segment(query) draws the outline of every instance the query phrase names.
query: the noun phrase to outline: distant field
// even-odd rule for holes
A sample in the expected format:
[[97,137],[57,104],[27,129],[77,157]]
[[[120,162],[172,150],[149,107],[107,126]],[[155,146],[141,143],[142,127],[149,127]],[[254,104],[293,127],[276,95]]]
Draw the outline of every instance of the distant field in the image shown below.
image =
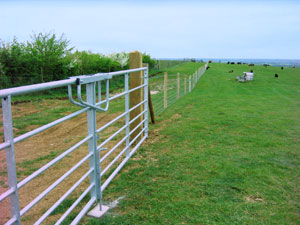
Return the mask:
[[172,66],[178,65],[184,63],[185,63],[185,61],[179,60],[158,60],[158,62],[156,66],[155,65],[155,69],[163,70],[167,68],[174,67]]
[[[81,223],[86,224],[299,224],[300,220],[300,75],[300,69],[272,67],[232,65],[213,63],[197,84],[196,88],[165,111],[159,118],[157,125],[150,125],[150,136],[147,142],[135,155],[104,195],[104,202],[108,203],[124,195],[125,197],[116,208],[110,210],[108,214],[99,220],[87,218]],[[250,69],[254,69],[254,82],[237,83],[235,77]],[[278,79],[274,78],[275,72],[279,75]],[[233,69],[234,73],[227,73]]]

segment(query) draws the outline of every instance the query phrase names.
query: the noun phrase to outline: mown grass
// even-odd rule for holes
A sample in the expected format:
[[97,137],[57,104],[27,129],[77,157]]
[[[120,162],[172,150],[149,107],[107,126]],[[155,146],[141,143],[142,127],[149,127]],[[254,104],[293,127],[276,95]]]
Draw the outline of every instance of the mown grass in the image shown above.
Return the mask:
[[[150,140],[155,136],[156,141],[150,141],[135,154],[135,160],[130,160],[121,174],[103,194],[105,202],[123,195],[127,196],[116,208],[100,219],[85,218],[83,224],[299,224],[300,220],[300,155],[299,151],[300,105],[300,84],[299,69],[271,67],[265,68],[260,66],[250,67],[242,65],[210,64],[210,68],[202,77],[194,90],[166,110],[158,119],[158,124],[150,126]],[[235,82],[235,76],[254,68],[254,81],[246,83]],[[274,79],[274,73],[278,73],[280,78]],[[232,68],[235,73],[228,73]]]

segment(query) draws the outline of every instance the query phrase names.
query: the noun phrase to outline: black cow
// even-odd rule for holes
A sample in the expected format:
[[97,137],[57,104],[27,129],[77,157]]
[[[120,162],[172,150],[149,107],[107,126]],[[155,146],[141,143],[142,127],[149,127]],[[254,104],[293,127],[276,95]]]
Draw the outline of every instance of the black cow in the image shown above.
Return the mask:
[[278,78],[278,74],[274,74],[276,75],[273,77]]

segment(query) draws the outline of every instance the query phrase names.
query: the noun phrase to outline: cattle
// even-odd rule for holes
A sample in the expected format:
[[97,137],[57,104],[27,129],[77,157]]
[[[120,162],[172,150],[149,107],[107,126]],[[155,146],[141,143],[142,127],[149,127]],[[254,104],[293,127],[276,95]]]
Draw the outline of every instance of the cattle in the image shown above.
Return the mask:
[[237,62],[237,64],[241,64],[241,62]]
[[281,70],[283,70],[283,67],[281,67]]
[[278,78],[278,74],[274,74],[276,75],[273,77]]
[[209,59],[208,63],[212,63],[211,59],[210,61]]
[[235,70],[231,70],[227,73],[233,73],[234,71]]
[[235,62],[231,62],[231,64],[235,64]]
[[231,64],[230,63],[228,60],[227,64]]
[[254,66],[254,64],[249,64],[249,66]]

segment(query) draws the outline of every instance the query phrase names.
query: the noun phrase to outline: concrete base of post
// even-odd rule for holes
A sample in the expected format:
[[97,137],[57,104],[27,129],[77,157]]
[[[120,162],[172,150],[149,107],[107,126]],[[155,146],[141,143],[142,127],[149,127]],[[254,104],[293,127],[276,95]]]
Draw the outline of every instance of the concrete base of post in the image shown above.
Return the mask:
[[108,210],[109,208],[108,206],[102,205],[102,210],[100,210],[100,207],[98,203],[97,206],[94,208],[89,212],[88,213],[87,215],[91,217],[98,218],[102,217]]

